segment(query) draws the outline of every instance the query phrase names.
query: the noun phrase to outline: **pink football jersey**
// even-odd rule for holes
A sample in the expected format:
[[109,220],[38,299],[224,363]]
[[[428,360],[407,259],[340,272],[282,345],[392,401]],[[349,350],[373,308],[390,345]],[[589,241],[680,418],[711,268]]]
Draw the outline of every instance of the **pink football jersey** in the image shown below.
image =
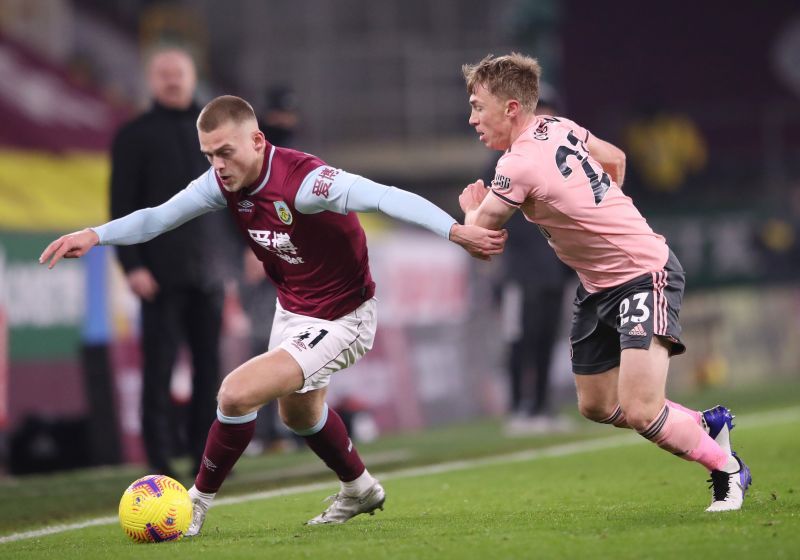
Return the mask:
[[640,275],[662,269],[668,259],[668,248],[663,237],[654,233],[632,202],[593,158],[586,148],[590,133],[572,121],[559,117],[542,116],[526,129],[499,160],[491,187],[493,194],[509,205],[520,208],[529,221],[536,223],[561,260],[577,272],[582,283],[588,291],[593,292],[617,286]]

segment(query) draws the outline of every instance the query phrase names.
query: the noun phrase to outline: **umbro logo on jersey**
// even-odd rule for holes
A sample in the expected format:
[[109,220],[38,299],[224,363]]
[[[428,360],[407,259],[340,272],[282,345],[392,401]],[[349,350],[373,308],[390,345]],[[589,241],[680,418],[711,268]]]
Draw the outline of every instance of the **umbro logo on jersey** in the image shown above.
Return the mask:
[[636,326],[631,329],[628,333],[628,336],[636,336],[640,337],[647,336],[647,333],[641,324],[637,324]]
[[254,203],[248,200],[242,200],[237,204],[239,212],[254,212],[253,208],[255,205]]

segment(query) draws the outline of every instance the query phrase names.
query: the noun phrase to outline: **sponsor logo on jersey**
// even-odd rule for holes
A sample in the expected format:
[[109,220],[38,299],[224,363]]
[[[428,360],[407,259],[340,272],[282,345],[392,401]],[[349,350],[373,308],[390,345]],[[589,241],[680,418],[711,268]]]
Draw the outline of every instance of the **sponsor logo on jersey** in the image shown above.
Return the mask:
[[318,176],[322,179],[334,180],[341,170],[339,169],[328,167],[324,167]]
[[288,207],[284,201],[275,201],[274,204],[278,216],[281,221],[282,222],[287,225],[292,225],[293,217]]
[[498,174],[496,174],[491,184],[491,188],[496,191],[506,191],[510,190],[511,186],[511,178]]
[[237,204],[239,213],[240,212],[254,212],[253,208],[255,205],[254,203],[248,200],[242,200]]
[[298,247],[294,245],[288,233],[265,230],[254,230],[248,229],[248,233],[253,241],[263,248],[279,257],[290,264],[304,264],[303,258],[298,255]]
[[312,191],[313,194],[327,199],[329,196],[329,191],[331,186],[331,182],[319,178],[315,180],[314,185]]

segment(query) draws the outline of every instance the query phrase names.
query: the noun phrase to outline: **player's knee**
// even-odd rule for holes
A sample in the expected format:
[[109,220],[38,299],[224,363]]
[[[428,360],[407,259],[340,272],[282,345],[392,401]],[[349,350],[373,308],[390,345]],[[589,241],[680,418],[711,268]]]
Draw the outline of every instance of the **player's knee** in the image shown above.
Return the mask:
[[252,404],[245,388],[238,383],[230,381],[226,377],[221,386],[218,395],[218,406],[221,412],[227,416],[238,416],[246,414],[253,408]]
[[296,416],[292,411],[283,406],[279,406],[278,411],[279,416],[283,424],[291,429],[294,429],[294,424],[297,424]]
[[615,412],[615,406],[607,406],[602,403],[581,401],[578,405],[579,411],[581,415],[590,420],[596,422],[602,422],[610,417]]
[[623,407],[627,423],[632,429],[640,432],[646,430],[657,416],[659,411],[657,409],[642,402],[635,401],[635,402],[626,403]]
[[296,431],[305,430],[314,425],[318,419],[311,411],[303,408],[295,407],[279,406],[279,415],[283,424],[291,430]]

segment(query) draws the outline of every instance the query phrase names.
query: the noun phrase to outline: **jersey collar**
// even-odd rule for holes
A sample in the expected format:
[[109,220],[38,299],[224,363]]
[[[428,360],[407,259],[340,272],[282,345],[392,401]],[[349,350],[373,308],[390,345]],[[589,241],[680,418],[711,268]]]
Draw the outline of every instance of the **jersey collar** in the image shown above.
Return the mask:
[[266,158],[259,176],[254,183],[254,188],[247,193],[248,196],[253,196],[262,190],[268,182],[270,177],[272,160],[275,152],[275,145],[271,146],[269,157]]

